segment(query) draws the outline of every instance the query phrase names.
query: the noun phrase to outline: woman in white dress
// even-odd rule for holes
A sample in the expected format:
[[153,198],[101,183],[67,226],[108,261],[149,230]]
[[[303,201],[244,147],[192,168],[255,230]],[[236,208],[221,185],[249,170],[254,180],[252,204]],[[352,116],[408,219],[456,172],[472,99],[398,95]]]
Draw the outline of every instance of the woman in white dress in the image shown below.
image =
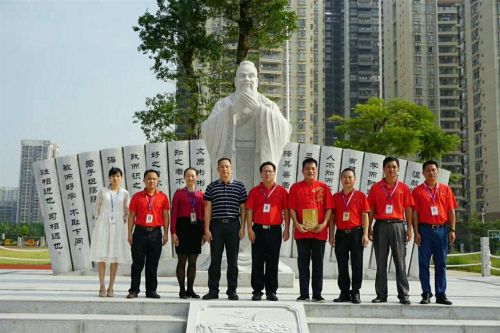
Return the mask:
[[[92,234],[90,250],[90,260],[97,262],[100,286],[99,297],[113,297],[114,293],[113,288],[118,266],[118,263],[130,263],[130,252],[127,240],[127,228],[128,208],[130,201],[130,195],[126,190],[120,187],[123,175],[121,169],[113,167],[109,172],[109,187],[101,188],[97,194],[96,203],[95,224]],[[106,263],[110,263],[110,275],[108,288],[106,291],[105,282],[105,275]]]

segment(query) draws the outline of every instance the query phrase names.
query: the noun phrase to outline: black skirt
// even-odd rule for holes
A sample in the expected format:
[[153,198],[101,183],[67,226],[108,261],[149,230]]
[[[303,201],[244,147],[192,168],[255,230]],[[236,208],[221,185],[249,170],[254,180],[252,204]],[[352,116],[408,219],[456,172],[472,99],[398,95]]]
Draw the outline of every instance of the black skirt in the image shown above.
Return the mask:
[[190,217],[178,217],[176,224],[176,233],[179,241],[179,245],[175,247],[176,254],[186,255],[199,254],[201,253],[201,245],[203,233],[202,228],[202,221],[196,221],[195,223],[191,223]]

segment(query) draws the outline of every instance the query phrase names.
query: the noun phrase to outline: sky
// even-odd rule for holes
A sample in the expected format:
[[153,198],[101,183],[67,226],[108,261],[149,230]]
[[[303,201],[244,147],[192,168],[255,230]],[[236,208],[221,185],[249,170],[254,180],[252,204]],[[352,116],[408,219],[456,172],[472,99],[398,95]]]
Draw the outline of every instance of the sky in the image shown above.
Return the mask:
[[82,152],[147,143],[139,124],[132,124],[134,111],[144,110],[145,98],[173,89],[175,84],[157,80],[151,70],[152,60],[137,50],[140,40],[137,33],[132,30],[138,19],[147,9],[154,14],[156,7],[155,0],[0,0],[0,186],[18,187],[21,140],[50,140],[58,144],[60,156],[77,154]]

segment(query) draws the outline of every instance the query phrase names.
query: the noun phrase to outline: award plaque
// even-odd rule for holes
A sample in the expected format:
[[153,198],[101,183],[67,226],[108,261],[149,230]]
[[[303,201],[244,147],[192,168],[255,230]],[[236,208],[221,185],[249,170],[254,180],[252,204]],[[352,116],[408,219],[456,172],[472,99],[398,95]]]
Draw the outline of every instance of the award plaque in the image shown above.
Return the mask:
[[318,224],[318,213],[317,209],[313,208],[315,209],[303,209],[302,212],[302,218],[304,227],[308,230],[313,230]]

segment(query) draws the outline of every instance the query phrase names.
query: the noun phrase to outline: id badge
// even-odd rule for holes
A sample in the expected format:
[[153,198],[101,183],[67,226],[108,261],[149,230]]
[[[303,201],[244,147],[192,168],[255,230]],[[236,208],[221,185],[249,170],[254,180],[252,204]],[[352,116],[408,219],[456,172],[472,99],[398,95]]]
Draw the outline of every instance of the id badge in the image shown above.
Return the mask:
[[386,204],[388,205],[386,205],[385,214],[392,215],[393,213],[393,205]]
[[438,207],[436,206],[431,206],[431,215],[433,216],[437,216],[439,215],[438,211]]
[[269,204],[264,204],[263,208],[263,212],[265,213],[269,213],[270,211],[271,205]]
[[109,218],[109,223],[111,224],[115,224],[116,222],[115,216],[111,215]]
[[147,214],[146,219],[146,223],[153,223],[153,214]]
[[196,223],[197,219],[196,212],[192,212],[190,215],[190,219],[191,223]]
[[343,212],[343,221],[349,221],[350,217],[350,213],[348,212]]

